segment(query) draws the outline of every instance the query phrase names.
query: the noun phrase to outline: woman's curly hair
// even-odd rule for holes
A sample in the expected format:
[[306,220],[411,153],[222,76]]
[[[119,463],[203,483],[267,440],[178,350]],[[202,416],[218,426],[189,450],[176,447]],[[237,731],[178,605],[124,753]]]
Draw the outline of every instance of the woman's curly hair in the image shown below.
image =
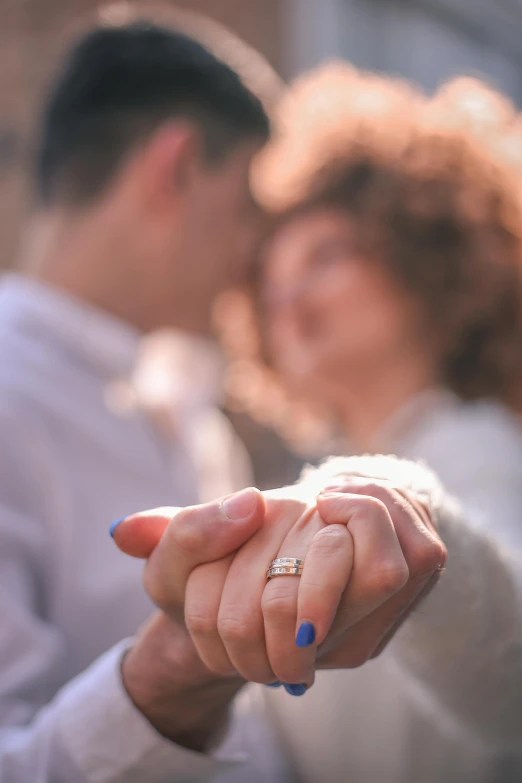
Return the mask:
[[418,296],[441,347],[441,378],[461,399],[496,398],[522,411],[522,207],[520,187],[520,153],[522,135],[517,114],[507,99],[476,79],[455,79],[430,99],[404,82],[361,72],[343,63],[330,63],[297,80],[281,103],[277,121],[278,133],[258,159],[252,181],[255,194],[264,207],[281,219],[320,205],[345,210],[356,227],[356,240],[362,256],[387,266],[400,283]]

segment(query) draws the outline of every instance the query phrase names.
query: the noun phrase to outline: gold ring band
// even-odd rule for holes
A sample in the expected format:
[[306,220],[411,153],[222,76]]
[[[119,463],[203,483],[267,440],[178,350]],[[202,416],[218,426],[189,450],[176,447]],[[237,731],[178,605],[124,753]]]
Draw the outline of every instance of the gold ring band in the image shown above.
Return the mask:
[[302,559],[294,558],[277,558],[271,561],[268,571],[266,573],[267,578],[270,579],[277,576],[289,575],[300,576],[302,573],[304,566],[304,562]]
[[272,568],[267,571],[266,575],[268,579],[278,576],[288,575],[301,576],[303,568],[296,568],[288,566],[286,567],[280,566]]
[[284,557],[279,557],[273,560],[272,560],[270,564],[270,568],[278,566],[294,566],[292,567],[304,566],[304,560],[296,558]]

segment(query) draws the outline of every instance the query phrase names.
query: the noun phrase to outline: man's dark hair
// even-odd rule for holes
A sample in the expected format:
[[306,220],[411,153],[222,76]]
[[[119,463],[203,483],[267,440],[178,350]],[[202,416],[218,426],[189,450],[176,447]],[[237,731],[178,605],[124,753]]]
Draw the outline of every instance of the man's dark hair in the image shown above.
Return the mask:
[[52,89],[45,106],[36,163],[37,196],[44,206],[61,199],[73,204],[85,204],[102,193],[128,154],[163,122],[178,116],[189,117],[198,123],[204,140],[206,158],[211,162],[220,160],[240,142],[249,137],[265,140],[269,133],[269,121],[261,102],[245,85],[235,71],[196,40],[181,32],[143,21],[116,27],[98,27],[87,33],[68,55],[61,74]]

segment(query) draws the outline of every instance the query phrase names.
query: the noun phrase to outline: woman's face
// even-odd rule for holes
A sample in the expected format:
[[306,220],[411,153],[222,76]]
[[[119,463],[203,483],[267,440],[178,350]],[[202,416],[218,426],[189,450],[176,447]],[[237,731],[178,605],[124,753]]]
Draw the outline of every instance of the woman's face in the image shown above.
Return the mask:
[[355,226],[344,212],[324,208],[294,217],[278,229],[268,245],[264,259],[262,293],[265,335],[270,356],[277,370],[292,384],[307,382],[307,390],[311,392],[318,383],[324,399],[326,385],[352,383],[358,373],[373,371],[382,363],[388,363],[415,344],[419,321],[418,303],[414,297],[399,286],[384,265],[364,259],[355,249]]

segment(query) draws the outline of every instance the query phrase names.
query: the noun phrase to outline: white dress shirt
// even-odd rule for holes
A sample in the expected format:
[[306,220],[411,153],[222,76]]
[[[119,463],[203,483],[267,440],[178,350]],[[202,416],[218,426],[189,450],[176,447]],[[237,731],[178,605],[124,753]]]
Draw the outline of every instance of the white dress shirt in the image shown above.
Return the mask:
[[[121,684],[119,666],[126,640],[148,616],[152,608],[141,586],[142,563],[120,554],[107,533],[110,522],[142,508],[195,503],[206,497],[229,493],[241,484],[235,463],[236,445],[228,429],[204,400],[182,417],[177,438],[155,426],[139,407],[133,406],[128,383],[141,344],[138,333],[107,315],[33,281],[9,275],[0,281],[0,782],[5,783],[113,783],[207,780],[226,764],[178,747],[162,739],[130,702]],[[203,453],[195,440],[203,425],[212,464],[200,465],[197,456]]]

